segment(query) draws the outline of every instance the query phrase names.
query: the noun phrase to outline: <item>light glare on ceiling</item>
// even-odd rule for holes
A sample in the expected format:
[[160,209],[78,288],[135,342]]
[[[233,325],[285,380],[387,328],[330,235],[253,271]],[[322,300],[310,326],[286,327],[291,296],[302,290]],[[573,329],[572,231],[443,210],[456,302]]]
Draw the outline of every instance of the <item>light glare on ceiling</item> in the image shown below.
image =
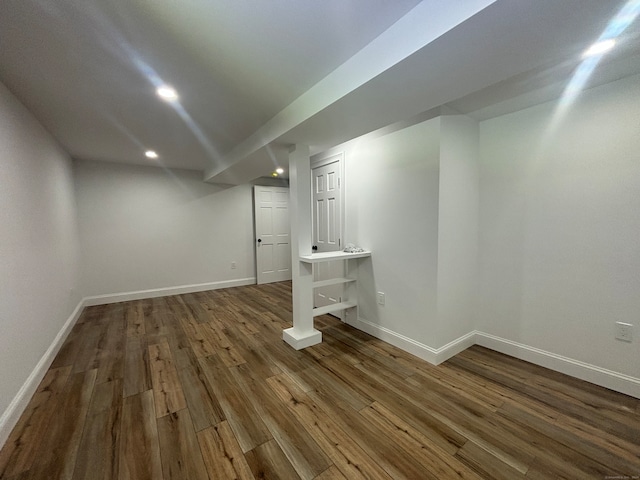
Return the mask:
[[168,85],[163,85],[158,87],[156,91],[159,97],[166,101],[170,102],[177,101],[178,97],[177,91],[172,87]]
[[156,159],[158,158],[158,154],[154,151],[153,150],[149,150],[145,152],[145,156],[148,158],[152,159]]
[[605,53],[610,50],[614,47],[616,43],[614,39],[609,39],[605,40],[599,41],[595,43],[588,49],[583,53],[583,57],[589,57]]
[[284,169],[280,167],[279,167],[274,171],[278,174],[282,174],[284,173]]

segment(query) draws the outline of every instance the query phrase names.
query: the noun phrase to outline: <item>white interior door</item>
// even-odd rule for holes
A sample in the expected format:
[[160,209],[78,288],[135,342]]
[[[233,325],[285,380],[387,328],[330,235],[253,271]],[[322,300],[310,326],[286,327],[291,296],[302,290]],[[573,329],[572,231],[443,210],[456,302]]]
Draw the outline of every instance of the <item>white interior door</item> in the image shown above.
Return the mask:
[[256,241],[257,284],[262,284],[288,280],[292,279],[291,268],[290,223],[288,206],[289,202],[289,188],[276,187],[254,186],[254,210]]
[[[312,243],[314,252],[322,252],[337,251],[342,249],[341,231],[341,205],[342,201],[341,184],[341,162],[337,160],[317,167],[312,168],[313,216],[313,230]],[[314,307],[320,307],[340,302],[343,290],[341,285],[314,289]],[[314,267],[314,280],[326,280],[332,278],[339,278],[344,276],[344,265],[342,261],[317,263]]]

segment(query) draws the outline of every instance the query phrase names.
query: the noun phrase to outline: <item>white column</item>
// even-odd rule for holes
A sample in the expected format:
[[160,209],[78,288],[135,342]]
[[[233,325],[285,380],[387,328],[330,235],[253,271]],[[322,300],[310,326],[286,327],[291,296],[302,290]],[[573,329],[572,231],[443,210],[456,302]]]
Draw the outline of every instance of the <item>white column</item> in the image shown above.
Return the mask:
[[283,339],[297,350],[320,343],[323,339],[320,331],[314,329],[313,322],[313,287],[312,264],[300,262],[300,255],[311,255],[312,241],[311,172],[309,150],[308,146],[296,145],[289,151],[289,168],[292,270],[293,327],[283,331]]

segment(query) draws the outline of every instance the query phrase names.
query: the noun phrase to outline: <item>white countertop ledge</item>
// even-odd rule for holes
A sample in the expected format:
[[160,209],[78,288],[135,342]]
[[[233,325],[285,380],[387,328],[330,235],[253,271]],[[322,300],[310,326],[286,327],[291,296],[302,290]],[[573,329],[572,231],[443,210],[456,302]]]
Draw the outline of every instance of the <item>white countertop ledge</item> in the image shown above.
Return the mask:
[[308,263],[315,263],[331,261],[338,260],[346,260],[353,259],[370,257],[372,253],[369,251],[360,252],[356,253],[349,253],[341,251],[337,251],[333,252],[326,252],[316,253],[309,255],[300,256],[299,259],[301,262]]

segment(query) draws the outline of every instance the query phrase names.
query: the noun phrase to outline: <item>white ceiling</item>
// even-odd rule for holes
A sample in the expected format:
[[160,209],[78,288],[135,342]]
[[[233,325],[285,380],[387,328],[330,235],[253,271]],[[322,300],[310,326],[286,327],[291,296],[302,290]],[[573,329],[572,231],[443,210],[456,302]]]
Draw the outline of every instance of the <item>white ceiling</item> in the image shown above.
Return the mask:
[[[484,119],[559,96],[579,61],[581,52],[596,39],[625,2],[610,0],[466,0],[462,3],[445,0],[127,0],[4,0],[0,1],[0,80],[25,104],[73,157],[202,170],[208,180],[238,184],[269,173],[277,163],[286,162],[286,144],[305,143],[318,151],[370,131],[443,107]],[[620,38],[621,46],[601,63],[591,85],[640,72],[640,29],[637,20]],[[174,106],[160,101],[153,91],[161,81],[174,85],[181,100]],[[157,161],[147,160],[142,153],[151,147],[161,155]]]

